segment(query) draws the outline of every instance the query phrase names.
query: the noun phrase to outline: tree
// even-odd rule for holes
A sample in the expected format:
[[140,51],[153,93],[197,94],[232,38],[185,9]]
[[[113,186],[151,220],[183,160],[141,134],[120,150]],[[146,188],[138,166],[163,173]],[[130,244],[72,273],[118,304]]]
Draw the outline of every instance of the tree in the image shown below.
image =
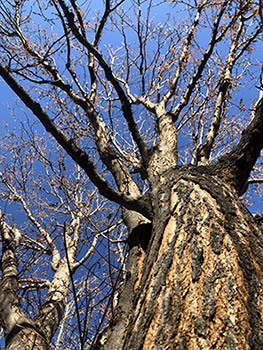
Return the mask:
[[[263,143],[262,81],[258,82],[260,64],[256,60],[257,42],[262,39],[261,7],[250,1],[201,0],[192,2],[116,1],[105,0],[103,7],[92,14],[91,3],[80,6],[75,0],[39,1],[34,4],[18,0],[1,3],[1,57],[0,74],[3,79],[79,167],[85,172],[102,196],[121,207],[123,219],[127,228],[129,249],[126,277],[112,318],[93,346],[98,349],[189,349],[194,348],[261,349],[263,345],[262,286],[262,265],[263,253],[260,224],[244,206],[240,198],[247,190],[249,183],[262,180],[259,159]],[[40,322],[32,327],[18,321],[15,327],[38,336],[39,348],[45,348],[45,333]],[[259,95],[251,102],[241,90],[252,85],[259,85]],[[164,11],[168,13],[160,24],[154,17]],[[5,337],[9,336],[10,328],[5,327]]]
[[[1,303],[1,323],[6,335],[6,348],[13,349],[30,346],[49,348],[52,338],[54,347],[66,349],[80,343],[79,348],[83,349],[85,343],[91,343],[103,320],[110,310],[112,293],[115,289],[119,271],[117,262],[114,255],[120,244],[122,231],[118,229],[118,242],[110,233],[121,223],[110,218],[112,211],[107,205],[106,201],[99,197],[96,190],[86,180],[79,166],[70,167],[64,155],[57,151],[53,157],[45,146],[45,139],[37,137],[31,127],[24,128],[21,136],[8,133],[1,141],[1,149],[0,194],[2,203],[6,203],[5,212],[1,214],[2,256],[1,262],[2,276],[0,293]],[[14,203],[16,209],[13,220],[8,214],[10,203]],[[24,215],[22,220],[16,219],[21,208]],[[107,249],[112,256],[108,259]],[[95,318],[100,321],[96,326]],[[122,256],[118,254],[118,259],[121,260]],[[25,327],[23,332],[20,327]],[[94,305],[100,305],[100,309]]]

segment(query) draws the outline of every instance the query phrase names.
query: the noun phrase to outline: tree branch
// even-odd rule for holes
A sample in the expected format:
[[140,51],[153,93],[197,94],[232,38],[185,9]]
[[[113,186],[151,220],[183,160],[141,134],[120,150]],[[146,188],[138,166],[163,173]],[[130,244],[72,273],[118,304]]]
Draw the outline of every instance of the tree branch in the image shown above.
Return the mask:
[[253,178],[248,180],[248,185],[255,184],[263,183],[263,179],[261,178]]
[[[112,147],[107,127],[102,117],[97,112],[92,104],[95,100],[97,88],[97,79],[95,69],[94,55],[90,51],[88,52],[89,68],[91,83],[91,90],[89,96],[92,102],[89,101],[86,93],[81,86],[77,78],[76,73],[71,67],[70,46],[68,31],[62,14],[57,4],[54,3],[63,26],[67,44],[67,62],[66,67],[71,75],[79,90],[82,94],[83,98],[77,95],[69,84],[64,82],[55,65],[45,59],[46,55],[43,56],[31,46],[28,40],[23,34],[20,28],[17,29],[24,48],[30,56],[37,60],[38,64],[41,65],[53,78],[55,80],[48,83],[53,85],[64,91],[71,99],[75,104],[81,106],[85,112],[91,123],[95,132],[96,138],[96,145],[101,159],[113,176],[120,191],[125,195],[129,195],[135,199],[141,197],[141,192],[139,188],[133,180],[128,169]],[[111,11],[109,1],[107,1],[105,5],[105,11],[94,40],[94,46],[97,46],[107,19]],[[75,1],[71,0],[71,3],[80,23],[81,33],[80,35],[86,39],[85,30],[80,11],[79,11]],[[27,77],[25,78],[31,80]]]
[[181,54],[179,60],[174,76],[170,84],[170,86],[168,92],[164,95],[163,100],[166,104],[169,100],[174,94],[183,68],[186,65],[187,61],[187,54],[189,53],[190,43],[191,45],[193,38],[194,40],[194,33],[196,29],[200,19],[201,15],[201,13],[203,9],[207,3],[207,1],[206,1],[199,6],[198,6],[196,15],[193,23],[189,32],[188,33],[187,37],[185,39],[185,44]]
[[145,162],[147,161],[148,157],[148,148],[141,137],[137,126],[134,120],[133,115],[131,108],[131,104],[128,99],[125,93],[118,80],[113,73],[111,69],[107,63],[104,59],[101,53],[97,50],[95,46],[88,41],[85,36],[81,35],[75,23],[74,15],[69,9],[63,0],[58,0],[59,3],[67,19],[70,28],[73,34],[80,43],[90,52],[95,56],[104,72],[107,79],[114,87],[117,93],[120,100],[123,113],[128,125],[130,131],[138,147],[142,157]]
[[41,225],[39,221],[35,218],[30,209],[24,198],[17,192],[16,188],[2,178],[4,177],[0,171],[0,178],[5,185],[11,192],[14,196],[21,204],[28,218],[33,224],[37,229],[42,236],[43,236],[50,247],[52,254],[52,258],[53,256],[51,267],[55,270],[58,263],[60,259],[60,254],[53,241],[49,234]]
[[49,131],[60,145],[71,157],[87,174],[90,179],[98,189],[100,193],[108,199],[126,208],[140,213],[149,219],[152,217],[152,211],[150,202],[142,197],[138,199],[134,199],[114,190],[109,184],[99,173],[87,154],[81,149],[59,129],[48,115],[42,108],[40,104],[35,101],[14,78],[7,68],[0,65],[0,75],[15,93],[40,121],[48,133]]
[[221,5],[221,8],[213,27],[211,38],[206,51],[201,59],[201,60],[188,85],[180,101],[177,105],[172,111],[174,121],[175,119],[176,121],[178,117],[183,108],[186,106],[198,81],[201,77],[206,65],[214,50],[215,46],[223,37],[223,32],[218,37],[219,25],[221,20],[226,9],[228,1],[224,1]]
[[15,236],[15,232],[11,231],[9,226],[5,222],[1,213],[0,214],[0,231],[2,243],[2,251],[1,264],[2,276],[0,286],[0,323],[4,330],[6,341],[8,344],[9,339],[18,333],[22,328],[29,328],[34,329],[37,333],[37,330],[33,322],[25,316],[21,309],[18,298],[18,270],[16,254],[16,250],[17,240]]
[[227,154],[220,159],[215,166],[215,168],[219,175],[224,178],[235,187],[239,194],[244,193],[244,189],[246,188],[247,182],[251,172],[263,147],[263,98],[260,103],[258,103],[255,114],[250,123],[243,132],[240,140],[236,146]]
[[232,70],[234,65],[235,59],[235,54],[238,48],[238,42],[241,36],[244,26],[244,22],[241,18],[239,25],[236,35],[233,41],[231,46],[230,51],[226,60],[226,64],[219,83],[219,89],[216,101],[212,120],[209,129],[207,133],[205,142],[201,145],[199,147],[197,151],[197,159],[198,165],[204,164],[208,164],[213,145],[217,136],[221,122],[223,105],[224,105],[227,92],[231,86],[231,80]]

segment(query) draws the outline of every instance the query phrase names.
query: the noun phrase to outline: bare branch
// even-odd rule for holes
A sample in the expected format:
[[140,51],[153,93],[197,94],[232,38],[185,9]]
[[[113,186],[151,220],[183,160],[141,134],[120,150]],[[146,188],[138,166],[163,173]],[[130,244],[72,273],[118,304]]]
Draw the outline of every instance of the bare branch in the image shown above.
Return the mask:
[[220,6],[220,11],[215,21],[213,26],[211,38],[206,51],[203,55],[200,62],[189,83],[180,101],[176,107],[172,111],[173,119],[176,120],[182,110],[187,104],[194,89],[197,83],[200,78],[207,63],[212,54],[216,44],[222,37],[224,33],[220,33],[218,38],[218,33],[220,22],[227,7],[228,1],[224,1]]
[[259,184],[263,183],[263,179],[261,178],[252,178],[248,180],[248,185],[255,184]]
[[2,181],[13,194],[16,199],[16,200],[20,201],[25,212],[30,221],[31,221],[40,233],[46,240],[50,247],[52,254],[53,258],[52,263],[52,268],[55,270],[57,266],[60,259],[60,254],[48,232],[42,228],[41,224],[38,221],[34,216],[30,210],[25,200],[24,199],[16,190],[12,185],[4,180],[3,177],[2,173],[0,173],[0,177]]
[[197,13],[193,23],[189,32],[185,40],[185,44],[182,52],[180,56],[179,60],[174,77],[171,82],[170,85],[168,92],[164,95],[163,100],[165,104],[169,101],[169,100],[174,94],[177,87],[178,82],[183,68],[187,62],[187,54],[189,53],[190,45],[194,37],[194,33],[197,27],[200,20],[202,10],[206,5],[208,1],[206,0],[197,8]]
[[216,138],[218,133],[219,128],[221,123],[223,106],[225,102],[226,95],[231,85],[231,80],[232,70],[234,65],[235,59],[235,54],[237,50],[238,46],[238,42],[244,27],[244,23],[241,19],[239,25],[236,35],[233,41],[231,46],[230,51],[226,60],[226,64],[221,79],[218,93],[215,105],[213,118],[211,119],[211,123],[208,131],[206,135],[206,139],[204,143],[199,146],[197,153],[197,165],[208,164],[211,151]]
[[85,37],[81,35],[75,23],[74,16],[72,12],[70,12],[67,6],[63,0],[59,0],[59,3],[68,21],[68,24],[77,40],[90,52],[95,56],[104,71],[105,75],[109,81],[114,87],[120,99],[123,113],[124,116],[127,121],[129,129],[136,143],[145,162],[148,160],[148,154],[147,147],[141,137],[136,124],[134,120],[133,115],[131,108],[131,105],[125,93],[118,80],[114,75],[111,69],[101,54]]
[[236,146],[227,154],[220,159],[215,167],[220,172],[220,176],[224,177],[228,176],[228,182],[232,184],[236,189],[239,194],[242,194],[243,189],[245,188],[250,174],[258,158],[263,147],[263,100],[261,100],[257,107],[254,118],[243,132],[240,140]]
[[134,199],[124,195],[114,190],[100,175],[92,162],[86,153],[82,150],[70,139],[65,136],[57,127],[47,114],[41,107],[40,104],[33,100],[29,95],[7,70],[8,69],[0,65],[0,75],[17,95],[32,112],[33,112],[43,125],[52,135],[62,147],[72,158],[76,163],[80,165],[87,174],[92,182],[96,185],[99,190],[99,192],[107,198],[131,210],[137,211],[146,217],[151,219],[151,207],[149,203],[142,198],[140,199]]

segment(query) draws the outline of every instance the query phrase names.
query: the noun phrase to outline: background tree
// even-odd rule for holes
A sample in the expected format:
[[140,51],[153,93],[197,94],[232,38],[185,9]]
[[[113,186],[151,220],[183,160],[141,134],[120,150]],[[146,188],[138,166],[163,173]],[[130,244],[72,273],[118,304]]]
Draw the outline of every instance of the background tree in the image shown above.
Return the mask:
[[[73,160],[87,175],[103,196],[121,207],[123,219],[128,231],[129,252],[126,279],[114,315],[104,333],[99,336],[95,347],[106,349],[172,349],[200,348],[259,349],[263,346],[262,293],[262,262],[263,256],[260,226],[238,199],[246,192],[249,183],[260,180],[261,167],[256,165],[263,145],[262,83],[260,78],[260,62],[256,61],[255,51],[262,35],[261,7],[251,1],[202,0],[187,3],[178,1],[170,3],[159,1],[106,1],[93,12],[91,3],[59,0],[31,2],[23,1],[7,1],[1,5],[1,56],[0,75]],[[259,95],[250,102],[243,89],[253,85],[259,87]],[[16,326],[32,333],[32,328],[18,322]],[[35,328],[44,336],[41,325],[36,323]],[[248,180],[252,170],[254,178]]]
[[[51,145],[45,145],[46,139],[36,136],[30,125],[22,126],[20,134],[8,133],[1,139],[1,152],[0,193],[3,210],[1,217],[2,249],[2,275],[0,296],[1,300],[1,323],[6,335],[6,348],[13,349],[23,346],[64,349],[78,348],[83,349],[85,344],[90,345],[109,314],[112,306],[112,294],[116,289],[116,284],[119,277],[119,270],[124,261],[123,241],[120,221],[104,199],[99,197],[96,190],[87,182],[81,169],[77,166],[69,165],[63,154],[53,145],[52,152],[47,151]],[[22,326],[26,329],[20,332]],[[50,342],[53,337],[52,347]],[[42,334],[39,330],[41,325]],[[8,213],[13,212],[13,216]]]

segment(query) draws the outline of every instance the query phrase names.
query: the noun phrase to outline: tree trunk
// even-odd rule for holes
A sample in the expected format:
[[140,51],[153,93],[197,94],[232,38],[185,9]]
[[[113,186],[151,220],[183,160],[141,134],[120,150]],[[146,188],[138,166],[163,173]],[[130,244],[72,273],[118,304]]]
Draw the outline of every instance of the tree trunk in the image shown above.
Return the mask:
[[17,238],[4,221],[2,216],[0,214],[0,232],[2,240],[2,247],[1,266],[2,274],[0,284],[0,319],[5,335],[5,349],[7,350],[34,349],[45,350],[49,348],[49,344],[46,337],[37,326],[35,322],[27,317],[23,312],[19,303],[18,292],[18,272],[16,254],[15,254],[17,242]]
[[[211,171],[212,167],[189,167],[168,170],[152,187],[154,215],[151,239],[146,250],[135,243],[130,252],[129,274],[116,311],[116,318],[109,327],[109,336],[101,348],[105,350],[126,349],[132,350],[167,349],[263,349],[263,322],[262,318],[263,300],[262,272],[263,254],[262,233],[249,212],[241,203],[235,190]],[[138,233],[134,242],[139,243]]]
[[67,264],[73,264],[76,253],[76,246],[69,247],[67,252],[69,260],[64,257],[60,259],[44,302],[39,308],[38,312],[33,319],[27,317],[23,311],[19,301],[18,268],[16,254],[16,248],[19,240],[16,231],[11,229],[6,223],[0,214],[0,233],[2,240],[2,247],[1,266],[2,274],[0,284],[0,321],[4,331],[5,337],[5,350],[32,349],[46,350],[50,348],[51,340],[58,328],[61,320],[64,314],[64,310],[70,283],[70,272]]

